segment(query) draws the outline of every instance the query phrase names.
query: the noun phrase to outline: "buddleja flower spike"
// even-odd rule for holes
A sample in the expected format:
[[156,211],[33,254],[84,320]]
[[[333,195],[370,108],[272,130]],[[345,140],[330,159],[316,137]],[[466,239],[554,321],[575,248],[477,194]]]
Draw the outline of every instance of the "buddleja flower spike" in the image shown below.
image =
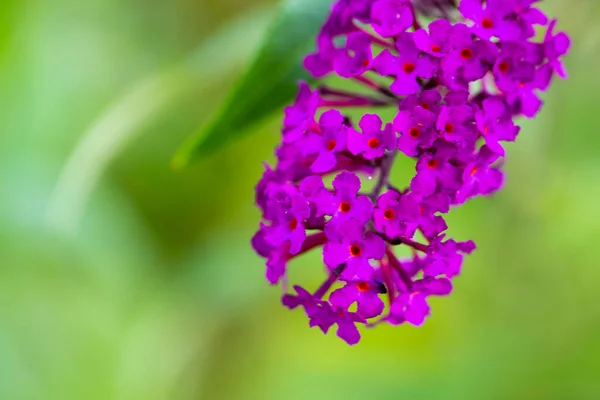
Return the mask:
[[[452,290],[451,280],[460,273],[464,256],[476,249],[473,241],[457,241],[443,234],[447,227],[442,215],[473,197],[492,194],[502,186],[503,176],[499,166],[506,155],[502,143],[516,140],[520,130],[514,119],[520,116],[535,118],[542,104],[538,94],[547,89],[554,74],[565,79],[566,71],[560,60],[571,44],[566,33],[554,33],[555,23],[534,6],[535,0],[462,0],[459,6],[453,1],[363,0],[337,0],[318,36],[316,52],[305,57],[304,66],[317,78],[333,73],[367,87],[371,94],[354,93],[321,85],[314,89],[302,82],[295,102],[285,109],[281,145],[276,149],[277,167],[268,167],[256,188],[256,200],[264,219],[251,244],[266,261],[268,282],[278,284],[286,275],[286,263],[312,249],[320,248],[327,276],[323,284],[313,292],[297,285],[282,297],[284,306],[304,309],[312,326],[318,326],[324,333],[337,324],[337,335],[351,345],[361,340],[358,325],[383,323],[421,325],[430,312],[429,297],[448,295]],[[397,189],[388,179],[395,156],[412,157],[416,162],[415,175],[407,188]],[[386,122],[375,114],[365,114],[354,123],[340,110],[346,107],[397,106],[395,118]],[[373,190],[363,194],[361,176],[377,177]],[[412,248],[411,259],[398,259],[396,246]],[[541,42],[533,40],[537,29],[545,29],[547,33]],[[424,28],[420,21],[425,16],[438,18]]]

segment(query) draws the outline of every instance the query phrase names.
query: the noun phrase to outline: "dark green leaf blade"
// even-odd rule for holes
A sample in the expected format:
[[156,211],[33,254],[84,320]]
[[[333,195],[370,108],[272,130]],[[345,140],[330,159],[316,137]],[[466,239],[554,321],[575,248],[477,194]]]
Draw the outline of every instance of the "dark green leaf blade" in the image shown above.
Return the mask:
[[173,168],[183,168],[199,157],[214,151],[241,136],[248,133],[249,129],[282,107],[294,98],[299,80],[312,80],[302,66],[302,58],[314,48],[316,35],[328,12],[332,0],[286,0],[271,26],[264,42],[256,56],[212,119],[187,141],[176,154],[173,160]]

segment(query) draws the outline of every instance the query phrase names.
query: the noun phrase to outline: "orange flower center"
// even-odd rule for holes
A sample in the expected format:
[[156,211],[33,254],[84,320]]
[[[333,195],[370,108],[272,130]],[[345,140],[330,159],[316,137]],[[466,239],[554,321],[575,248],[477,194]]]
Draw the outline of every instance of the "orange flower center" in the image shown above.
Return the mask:
[[408,73],[412,73],[415,69],[415,64],[411,62],[408,62],[404,64],[403,67],[404,72]]
[[288,225],[290,229],[295,230],[298,224],[298,222],[296,218],[293,218],[289,223]]
[[395,215],[395,214],[394,210],[390,209],[386,209],[383,214],[385,219],[387,220],[391,220],[394,219]]
[[432,159],[427,163],[428,167],[433,169],[437,167],[439,164],[439,163],[436,159]]
[[419,137],[420,133],[420,130],[418,128],[414,127],[412,127],[409,131],[409,135],[414,138],[415,138]]
[[362,252],[361,246],[354,244],[350,246],[350,254],[354,257],[360,256]]
[[368,140],[368,146],[372,149],[374,149],[378,147],[380,143],[380,141],[376,138],[372,138]]
[[361,282],[356,285],[357,289],[361,292],[365,292],[369,290],[370,289],[370,285],[366,282]]
[[351,210],[351,206],[349,202],[343,201],[339,206],[339,211],[346,213],[350,211]]
[[491,19],[486,17],[486,18],[483,19],[481,23],[482,27],[486,29],[490,29],[493,28],[494,24],[492,20]]

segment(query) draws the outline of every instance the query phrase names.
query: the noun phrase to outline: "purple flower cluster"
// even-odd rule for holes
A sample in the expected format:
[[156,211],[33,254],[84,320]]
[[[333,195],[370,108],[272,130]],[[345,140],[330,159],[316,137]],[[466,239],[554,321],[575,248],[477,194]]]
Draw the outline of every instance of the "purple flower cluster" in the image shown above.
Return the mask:
[[[272,285],[282,281],[287,292],[286,267],[290,260],[312,249],[321,248],[328,279],[312,293],[297,285],[282,298],[287,308],[303,307],[311,323],[325,332],[337,324],[337,335],[351,345],[360,341],[359,324],[371,326],[381,323],[421,325],[430,312],[429,297],[448,295],[452,290],[451,279],[460,273],[463,257],[475,249],[473,241],[459,242],[445,236],[447,226],[442,214],[473,197],[491,194],[501,187],[504,179],[500,167],[505,156],[504,143],[515,141],[520,129],[515,123],[517,116],[535,117],[542,103],[538,95],[547,89],[554,74],[566,78],[566,71],[560,60],[571,44],[566,33],[554,33],[555,24],[533,5],[537,0],[462,0],[458,6],[452,1],[366,0],[337,0],[317,39],[317,51],[305,57],[305,68],[318,78],[333,73],[368,89],[368,94],[336,89],[321,84],[314,90],[302,82],[295,103],[285,109],[281,144],[276,151],[277,167],[267,167],[256,189],[256,200],[264,219],[252,242],[256,251],[267,260],[267,278]],[[415,174],[407,188],[399,189],[389,181],[390,170],[398,153],[416,160]],[[339,110],[345,107],[387,107],[398,109],[392,121],[384,121],[376,114],[366,113],[355,122]],[[423,29],[419,19],[423,14],[440,17]],[[396,247],[409,248],[410,259],[398,259]],[[546,30],[542,42],[533,39],[540,28]]]

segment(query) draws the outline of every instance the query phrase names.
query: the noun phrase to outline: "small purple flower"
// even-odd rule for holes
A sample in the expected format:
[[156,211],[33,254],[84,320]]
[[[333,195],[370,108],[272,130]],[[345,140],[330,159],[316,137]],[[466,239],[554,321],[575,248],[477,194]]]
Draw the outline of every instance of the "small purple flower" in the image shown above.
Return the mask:
[[510,7],[512,0],[487,0],[484,7],[483,3],[479,0],[462,0],[459,7],[460,12],[465,18],[470,19],[475,23],[472,29],[473,33],[482,39],[487,40],[494,36],[502,40],[510,41],[520,39],[522,32],[521,28],[517,21],[506,18],[509,13],[513,11]]
[[[556,72],[559,77],[565,79],[569,76],[564,65],[560,59],[563,56],[567,53],[570,47],[570,39],[563,31],[556,34],[553,33],[557,20],[552,20],[549,25],[543,44],[543,51],[544,55],[548,60],[552,70]],[[545,86],[542,90],[546,90]]]
[[545,26],[548,22],[548,17],[540,10],[530,5],[540,0],[514,0],[514,4],[513,11],[515,15],[515,18],[521,29],[521,39],[528,39],[536,35],[534,25],[541,25]]
[[324,247],[323,252],[323,261],[332,271],[342,264],[346,265],[341,275],[341,279],[348,280],[370,281],[373,268],[368,260],[379,260],[384,256],[385,250],[385,243],[380,237],[371,232],[364,233],[364,226],[357,221],[353,220],[348,220],[337,223],[328,223],[325,228],[325,232],[329,241]]
[[279,247],[275,247],[269,244],[266,240],[266,229],[265,225],[261,223],[260,230],[252,237],[252,246],[258,254],[267,259],[266,268],[266,279],[273,285],[278,283],[285,274],[287,262],[290,258],[289,249],[289,243],[285,243]]
[[405,0],[378,0],[373,3],[371,11],[372,26],[375,31],[384,38],[393,37],[407,30],[413,23],[413,15],[409,5],[409,1]]
[[391,75],[397,77],[389,88],[395,93],[399,95],[409,95],[417,93],[420,88],[417,78],[422,78],[427,79],[433,77],[437,70],[437,64],[431,56],[425,54],[421,56],[420,52],[415,45],[413,38],[412,33],[405,32],[399,35],[396,40],[396,45],[399,56],[392,55],[389,50],[385,50],[376,57],[373,62],[373,66],[377,72],[383,75]]
[[357,302],[357,310],[358,314],[365,318],[372,318],[378,316],[383,312],[385,305],[383,301],[379,298],[379,294],[383,292],[381,283],[373,281],[350,281],[343,287],[332,292],[329,297],[329,302],[334,306],[347,310],[353,303]]
[[452,26],[449,21],[442,19],[434,21],[429,24],[429,33],[424,29],[417,30],[414,34],[414,40],[417,48],[422,51],[434,57],[442,57],[448,54],[452,49],[452,42],[447,39],[451,34],[452,30]]
[[448,228],[444,219],[445,218],[435,213],[448,213],[450,206],[450,199],[448,195],[443,193],[437,193],[422,199],[419,206],[420,216],[419,214],[418,225],[420,230],[425,237],[430,241]]
[[294,309],[301,305],[309,318],[309,326],[313,327],[317,326],[323,333],[327,333],[331,326],[338,324],[337,336],[351,345],[358,343],[360,339],[360,334],[356,326],[357,323],[366,323],[366,321],[360,314],[353,312],[349,312],[340,307],[333,306],[329,303],[318,298],[313,295],[300,286],[295,285],[294,289],[298,295],[285,294],[282,298],[282,302],[287,308]]
[[289,241],[290,245],[290,253],[295,254],[299,252],[306,236],[306,232],[303,224],[306,219],[310,217],[310,209],[306,198],[298,194],[291,196],[289,207],[285,209],[281,208],[273,220],[273,225],[267,229],[265,240],[273,246],[280,246],[284,243]]
[[363,133],[362,134],[350,128],[348,136],[348,150],[355,155],[361,154],[366,159],[371,160],[383,156],[386,150],[392,150],[396,144],[396,137],[392,130],[392,124],[387,124],[382,128],[382,121],[380,117],[375,114],[365,114],[360,120],[359,125]]
[[441,275],[445,275],[449,280],[460,273],[463,258],[463,254],[469,254],[475,249],[475,245],[472,241],[462,242],[457,242],[451,239],[442,242],[444,235],[441,235],[433,240],[432,240],[428,248],[427,264],[424,270],[425,276],[435,277]]
[[417,156],[420,150],[428,148],[432,145],[437,135],[434,128],[436,118],[435,114],[418,105],[412,112],[405,110],[399,112],[396,116],[393,122],[394,131],[401,133],[398,142],[398,149],[408,156]]
[[319,132],[310,133],[301,143],[302,150],[305,155],[318,155],[310,167],[311,171],[316,173],[327,172],[335,167],[337,160],[336,154],[346,149],[347,133],[347,126],[343,125],[344,117],[338,110],[328,110],[321,115],[319,121]]
[[427,302],[427,297],[434,295],[442,296],[449,294],[452,290],[452,284],[448,279],[442,278],[429,278],[429,277],[414,282],[410,293],[404,293],[399,295],[393,302],[390,309],[390,315],[388,319],[391,324],[395,325],[407,322],[415,326],[421,326],[425,319],[430,313],[430,308]]
[[460,187],[461,183],[460,177],[461,173],[460,169],[451,163],[450,160],[456,152],[456,148],[452,145],[446,142],[437,141],[437,150],[435,154],[425,154],[420,157],[417,163],[417,174],[411,182],[411,189],[417,194],[423,197],[427,197],[435,193],[439,190],[451,191],[455,191]]
[[360,179],[354,173],[346,172],[341,172],[333,181],[333,186],[335,190],[335,200],[336,210],[333,218],[338,221],[342,220],[353,219],[360,223],[364,224],[372,217],[373,205],[370,199],[365,195],[358,195],[361,186]]
[[300,88],[294,105],[286,107],[284,111],[285,114],[283,132],[283,142],[292,142],[297,140],[312,128],[316,124],[314,120],[319,103],[318,90],[312,91],[306,82],[300,82]]
[[506,106],[500,97],[490,97],[483,102],[483,109],[478,111],[475,116],[478,128],[488,147],[494,152],[501,156],[505,154],[504,148],[499,143],[499,141],[514,141],[519,131],[519,127],[516,127],[509,114],[508,116]]
[[307,55],[304,59],[303,65],[315,78],[320,78],[328,74],[333,71],[333,63],[340,51],[336,49],[331,38],[326,36],[324,37],[319,37],[317,44],[318,49],[317,52]]
[[449,39],[452,43],[453,51],[442,59],[441,65],[442,75],[446,84],[452,89],[468,89],[468,83],[476,81],[484,77],[486,74],[494,65],[497,53],[497,48],[493,43],[486,40],[474,40],[471,36],[466,34],[469,31],[467,27],[459,24],[454,26],[453,33]]
[[457,146],[470,148],[474,147],[477,136],[474,117],[474,113],[472,108],[466,105],[458,106],[444,106],[441,110],[436,123],[436,127],[442,137],[447,141],[456,144]]
[[335,202],[335,198],[332,192],[327,189],[323,183],[323,179],[319,176],[314,175],[305,178],[299,185],[299,191],[308,201],[311,208],[312,214],[316,218],[334,214],[336,210]]
[[256,187],[256,193],[255,197],[256,203],[261,209],[263,212],[263,217],[269,218],[270,211],[268,205],[269,198],[269,194],[276,187],[282,184],[283,178],[280,172],[271,168],[268,164],[265,164],[265,170],[263,174]]
[[390,238],[396,238],[402,236],[412,237],[416,228],[416,224],[419,218],[419,205],[413,194],[401,194],[394,190],[390,190],[379,196],[376,207],[374,210],[374,220],[375,228]]
[[487,195],[496,191],[502,186],[503,180],[503,174],[499,169],[490,166],[500,157],[484,145],[479,151],[475,160],[465,166],[462,178],[463,184],[457,194],[457,202],[462,203],[468,198],[480,195]]
[[291,309],[295,309],[299,306],[303,306],[310,317],[311,314],[315,314],[320,310],[316,303],[321,299],[316,299],[312,294],[302,287],[298,285],[294,285],[293,287],[297,294],[296,295],[286,294],[282,296],[282,301],[283,305]]
[[506,42],[503,47],[497,58],[496,63],[493,69],[496,84],[499,90],[503,92],[514,92],[520,90],[525,84],[534,80],[536,71],[535,65],[526,59],[528,51],[525,45],[519,42]]
[[[326,323],[337,324],[338,328],[335,334],[350,345],[354,345],[360,341],[360,333],[356,325],[358,323],[365,324],[366,320],[362,316],[355,312],[350,312],[338,307],[328,307],[326,317],[324,318],[325,314],[321,319],[326,319]],[[326,303],[326,308],[327,306],[329,303]]]
[[506,102],[509,107],[510,111],[513,115],[523,114],[526,118],[532,118],[536,116],[543,104],[537,93],[540,90],[544,90],[549,84],[552,77],[553,71],[549,64],[546,65],[535,71],[534,79],[530,82],[519,85],[519,89],[517,91],[505,93],[504,96]]
[[399,109],[401,111],[412,111],[418,106],[422,107],[422,108],[435,114],[437,114],[439,110],[439,105],[442,99],[441,93],[437,90],[424,90],[419,93],[420,94],[408,96],[401,101],[400,100]]
[[372,57],[371,44],[371,39],[366,33],[360,32],[353,32],[347,36],[346,48],[337,55],[333,64],[335,72],[341,76],[347,78],[360,75],[369,69],[370,67]]

